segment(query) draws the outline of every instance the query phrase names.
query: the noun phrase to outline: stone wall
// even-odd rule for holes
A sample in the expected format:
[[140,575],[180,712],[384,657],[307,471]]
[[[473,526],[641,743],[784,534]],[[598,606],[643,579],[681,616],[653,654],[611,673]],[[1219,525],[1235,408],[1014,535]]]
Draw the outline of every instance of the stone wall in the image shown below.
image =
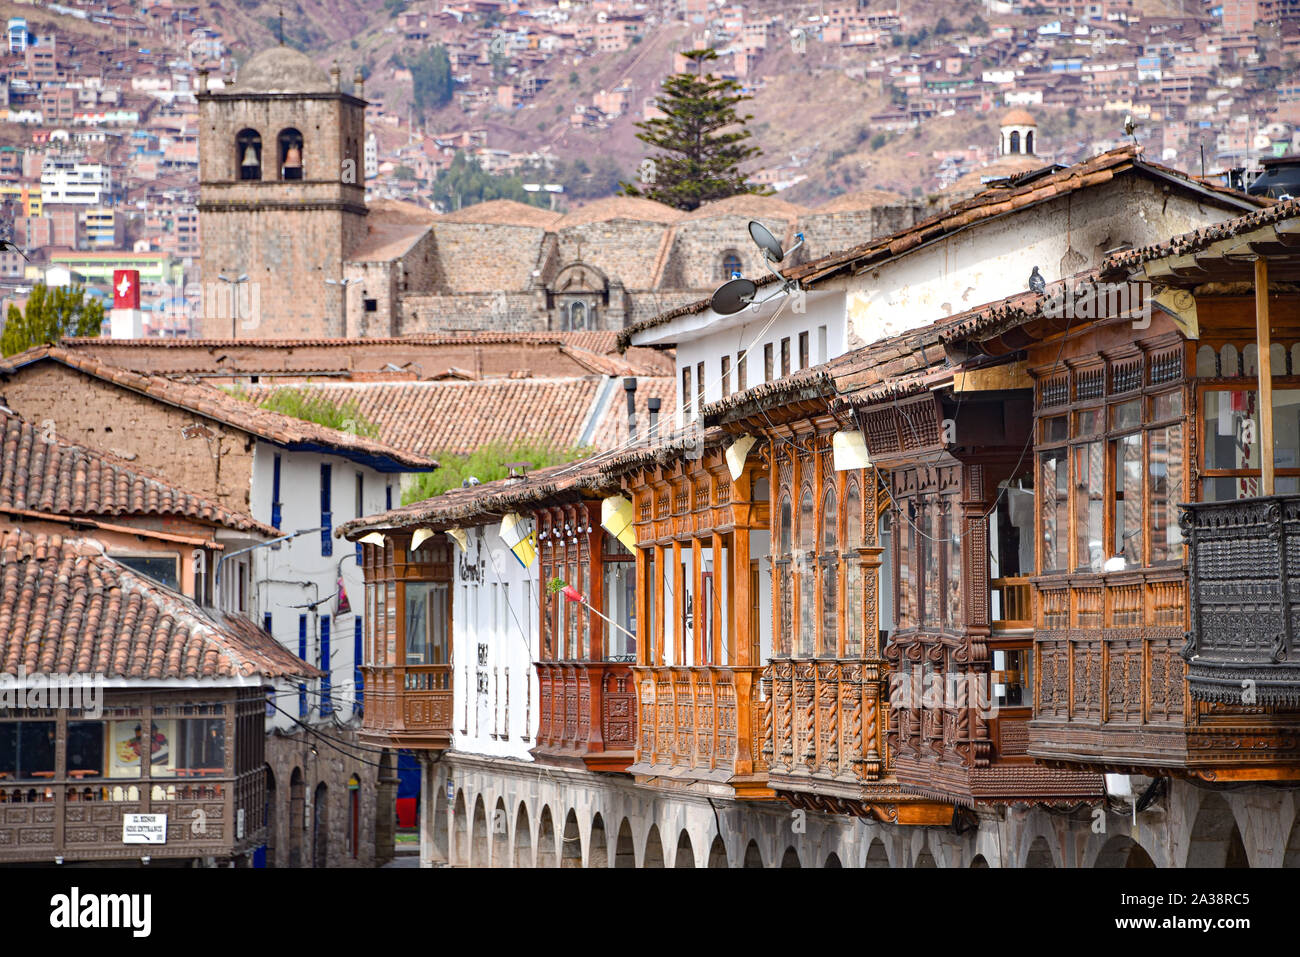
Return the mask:
[[[275,787],[268,800],[271,819],[268,823],[267,867],[319,866],[371,868],[392,860],[395,835],[396,776],[387,769],[394,756],[387,758],[358,744],[355,731],[329,726],[316,735],[300,728],[291,733],[271,733],[266,738],[266,761]],[[353,847],[350,783],[354,775],[358,782],[356,843]],[[326,800],[322,813],[315,805],[316,795],[323,793]],[[318,832],[316,823],[318,812],[324,825]],[[323,850],[325,863],[319,863],[318,852]]]
[[[52,360],[22,366],[0,388],[4,404],[41,429],[48,422],[60,438],[115,453],[139,467],[158,472],[174,484],[193,493],[214,500],[231,509],[248,513],[255,441],[247,433],[113,385]],[[198,422],[211,434],[186,438],[181,430]]]
[[[501,761],[449,751],[439,762],[423,766],[423,807],[433,812],[421,820],[422,866],[649,866],[740,867],[744,866],[861,867],[1234,867],[1300,867],[1300,789],[1248,786],[1228,792],[1179,780],[1165,780],[1163,793],[1136,817],[1124,802],[1054,811],[1020,805],[959,812],[962,827],[913,827],[797,810],[781,802],[737,802],[723,797],[637,785],[631,778]],[[625,820],[628,834],[619,840]]]

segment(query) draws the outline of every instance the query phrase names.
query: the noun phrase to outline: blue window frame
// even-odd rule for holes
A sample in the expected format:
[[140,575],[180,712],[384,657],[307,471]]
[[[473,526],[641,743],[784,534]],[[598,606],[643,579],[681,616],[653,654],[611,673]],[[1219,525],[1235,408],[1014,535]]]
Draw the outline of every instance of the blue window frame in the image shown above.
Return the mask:
[[272,625],[273,621],[271,612],[265,613],[263,622],[265,631],[272,635],[273,631]]
[[273,459],[273,481],[271,511],[271,525],[278,530],[281,526],[281,457],[277,452]]
[[386,500],[386,510],[390,510],[393,508],[392,489],[391,483],[386,485],[385,502]]
[[354,620],[354,708],[357,713],[363,713],[364,680],[361,666],[363,659],[363,631],[364,623],[361,615],[357,615]]
[[[299,643],[298,656],[306,662],[307,646],[307,615],[302,613],[299,617]],[[299,717],[306,718],[308,713],[307,704],[307,687],[305,683],[300,683],[298,687],[299,699]]]
[[322,463],[320,467],[321,533],[321,556],[332,556],[332,523],[331,500],[332,466],[327,463]]
[[319,667],[324,674],[321,680],[319,709],[322,716],[332,714],[333,710],[331,694],[332,689],[330,644],[331,634],[331,618],[327,614],[320,617],[320,658]]

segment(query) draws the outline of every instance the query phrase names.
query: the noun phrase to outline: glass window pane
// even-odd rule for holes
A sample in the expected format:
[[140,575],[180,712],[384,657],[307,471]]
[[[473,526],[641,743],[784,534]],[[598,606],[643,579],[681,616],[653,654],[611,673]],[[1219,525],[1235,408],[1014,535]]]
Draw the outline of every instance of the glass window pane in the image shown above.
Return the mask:
[[799,617],[799,657],[811,657],[814,653],[815,631],[817,609],[815,598],[815,575],[813,563],[800,556],[799,563],[800,598]]
[[1142,437],[1140,432],[1113,441],[1116,474],[1114,527],[1115,531],[1114,555],[1123,557],[1127,565],[1132,566],[1141,564],[1142,530]]
[[859,657],[862,652],[862,639],[864,632],[865,603],[863,589],[863,571],[857,558],[852,558],[846,570],[846,587],[845,606],[846,628],[844,653],[846,657]]
[[901,532],[895,536],[898,552],[898,606],[896,610],[897,626],[899,632],[916,628],[916,613],[917,587],[914,572],[917,532],[915,525],[916,519],[909,514],[910,503],[904,503],[900,518]]
[[1043,453],[1040,457],[1041,480],[1039,484],[1042,491],[1041,509],[1044,572],[1066,570],[1068,562],[1068,483],[1066,451],[1062,449]]
[[789,496],[783,495],[780,502],[779,521],[779,555],[785,557],[789,556],[792,540],[792,523],[791,504]]
[[174,556],[122,556],[112,555],[113,559],[128,568],[172,590],[179,590],[178,559]]
[[1156,562],[1182,559],[1182,537],[1178,517],[1178,504],[1184,499],[1183,482],[1183,450],[1181,426],[1170,426],[1150,431],[1149,485],[1151,492],[1151,561]]
[[837,590],[838,582],[838,561],[830,561],[822,564],[822,637],[820,655],[824,657],[835,657],[838,653]]
[[605,613],[609,619],[621,627],[605,624],[605,653],[607,660],[635,661],[636,641],[619,628],[636,635],[635,605],[635,563],[624,561],[606,561],[603,566],[603,586],[605,602]]
[[1207,390],[1204,395],[1205,469],[1259,469],[1259,440],[1257,393],[1245,390]]
[[1028,649],[1016,650],[993,650],[993,694],[998,705],[1006,707],[1027,707],[1032,705],[1032,683],[1030,671],[1032,664],[1032,651]]
[[1280,389],[1273,392],[1274,463],[1278,469],[1300,468],[1300,390],[1289,389],[1285,390]]
[[1084,437],[1100,433],[1103,428],[1103,410],[1099,408],[1085,410],[1075,413],[1075,425],[1074,434],[1078,437]]
[[1104,477],[1105,463],[1103,442],[1094,442],[1073,447],[1074,470],[1076,541],[1075,568],[1081,571],[1101,572],[1104,561]]
[[67,759],[66,760],[68,777],[74,779],[103,777],[104,771],[104,748],[105,726],[103,721],[69,721],[68,726]]
[[224,774],[225,756],[225,723],[223,719],[202,718],[181,720],[177,722],[178,755],[176,761],[175,773],[180,776],[214,776]]
[[813,500],[811,489],[805,488],[801,496],[799,537],[800,548],[806,551],[812,551],[815,547],[815,526]]
[[1068,416],[1055,416],[1044,420],[1042,427],[1042,441],[1047,442],[1064,441],[1068,436]]
[[1176,391],[1153,397],[1152,402],[1152,421],[1161,421],[1182,416],[1182,391]]
[[861,546],[862,534],[862,523],[863,519],[861,498],[858,485],[855,481],[849,485],[846,492],[845,507],[846,549],[855,549]]
[[940,553],[940,540],[944,537],[941,528],[939,502],[937,498],[933,497],[924,501],[924,510],[918,518],[922,559],[922,594],[921,627],[940,625],[940,591],[941,587],[939,563]]
[[1111,407],[1111,429],[1120,429],[1137,428],[1141,423],[1142,404],[1140,399],[1119,404]]
[[944,624],[952,630],[960,630],[964,625],[961,588],[962,579],[961,548],[962,543],[959,496],[948,494],[944,508],[944,541],[941,546],[946,549],[946,579],[945,586],[946,602]]

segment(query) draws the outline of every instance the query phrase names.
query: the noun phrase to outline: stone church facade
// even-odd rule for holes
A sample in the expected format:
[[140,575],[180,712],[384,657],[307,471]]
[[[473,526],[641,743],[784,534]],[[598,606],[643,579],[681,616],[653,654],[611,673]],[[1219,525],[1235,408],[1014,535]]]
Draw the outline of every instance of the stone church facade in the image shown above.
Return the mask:
[[923,215],[921,206],[879,193],[845,195],[813,210],[771,196],[735,196],[687,213],[640,197],[609,197],[561,214],[510,201],[491,201],[441,215],[402,202],[365,203],[362,163],[365,100],[342,90],[337,66],[328,74],[299,51],[277,46],[257,54],[242,68],[234,86],[199,93],[203,312],[200,327],[203,337],[276,338],[385,337],[460,330],[557,331],[615,330],[704,297],[736,272],[755,279],[767,270],[746,229],[750,219],[759,219],[790,248],[801,233],[806,241],[795,262],[823,255],[908,227]]

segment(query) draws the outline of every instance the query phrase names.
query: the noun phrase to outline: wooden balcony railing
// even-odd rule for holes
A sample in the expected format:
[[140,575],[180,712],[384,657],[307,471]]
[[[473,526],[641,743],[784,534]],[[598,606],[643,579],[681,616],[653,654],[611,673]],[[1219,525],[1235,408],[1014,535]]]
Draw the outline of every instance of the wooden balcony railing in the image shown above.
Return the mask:
[[836,783],[859,785],[880,780],[885,770],[881,701],[888,701],[880,662],[826,659],[777,659],[765,669],[763,681],[767,694],[764,756],[772,777],[794,775]]
[[625,663],[589,661],[536,661],[540,693],[539,727],[534,755],[540,760],[565,764],[580,763],[593,771],[624,771],[633,761],[636,739],[636,691],[631,666]]
[[[0,862],[37,861],[51,865],[57,856],[69,861],[137,861],[143,853],[154,858],[228,857],[264,841],[263,817],[265,773],[261,769],[237,778],[225,775],[197,778],[159,778],[152,781],[79,777],[63,781],[20,782],[0,787]],[[167,842],[162,845],[126,845],[123,841],[123,816],[138,813],[167,814]],[[237,833],[238,810],[242,810],[243,832]],[[193,825],[200,818],[205,823],[201,829]]]
[[766,769],[761,760],[761,702],[759,696],[760,668],[713,666],[679,667],[639,667],[635,668],[640,708],[636,764],[628,770],[635,774],[731,784],[739,797],[769,797],[772,793],[765,788]]
[[1297,618],[1300,614],[1300,495],[1264,497],[1184,506],[1181,522],[1190,557],[1190,634],[1184,654],[1188,661],[1187,680],[1193,700],[1229,704],[1300,706],[1300,657],[1297,653]]
[[452,670],[449,665],[394,666],[362,668],[366,690],[366,704],[360,736],[367,741],[387,746],[441,750],[451,747],[453,712]]

